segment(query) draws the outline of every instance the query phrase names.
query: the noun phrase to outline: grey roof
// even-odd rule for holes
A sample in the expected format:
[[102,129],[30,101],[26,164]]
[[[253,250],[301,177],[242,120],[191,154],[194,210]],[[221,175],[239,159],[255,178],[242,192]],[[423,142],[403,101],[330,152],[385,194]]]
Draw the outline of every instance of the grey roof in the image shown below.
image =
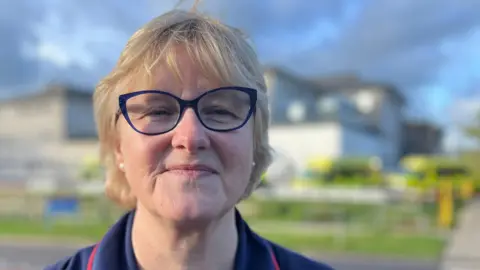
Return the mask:
[[373,89],[387,92],[397,99],[403,104],[406,102],[405,98],[401,92],[392,84],[384,83],[386,82],[372,81],[364,80],[357,76],[352,74],[342,74],[328,77],[323,77],[313,81],[323,89],[335,90],[346,91],[354,91],[360,88],[369,88]]
[[298,76],[284,68],[276,67],[266,67],[265,72],[276,74],[300,84],[308,85],[310,89],[314,89],[318,91],[325,92],[339,91],[346,92],[352,92],[356,91],[360,88],[371,88],[380,91],[385,91],[389,93],[403,104],[407,101],[403,95],[394,85],[382,82],[373,81],[369,81],[362,79],[355,74],[351,73],[337,74],[315,78],[309,78]]
[[298,85],[301,85],[308,89],[313,89],[320,90],[318,85],[317,85],[312,81],[306,78],[304,78],[284,68],[276,67],[265,67],[263,71],[267,74],[272,74],[272,75],[281,77],[285,79]]
[[39,98],[55,96],[62,95],[64,96],[69,95],[92,97],[93,93],[93,89],[91,89],[75,86],[70,84],[56,83],[51,83],[46,85],[42,88],[32,92],[25,94],[17,95],[10,98],[2,99],[1,98],[0,103],[9,103],[19,101],[25,101],[34,99]]

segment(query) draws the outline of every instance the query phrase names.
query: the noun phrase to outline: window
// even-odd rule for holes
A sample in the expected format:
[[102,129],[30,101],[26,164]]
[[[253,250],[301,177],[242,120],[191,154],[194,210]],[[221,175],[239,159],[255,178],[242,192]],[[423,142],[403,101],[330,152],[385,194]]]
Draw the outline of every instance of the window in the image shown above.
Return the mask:
[[376,101],[375,100],[375,96],[373,92],[368,90],[364,90],[360,92],[359,92],[356,97],[356,104],[359,111],[363,113],[367,114],[372,112],[375,106]]
[[294,101],[288,106],[287,113],[287,119],[292,122],[300,122],[305,120],[306,116],[306,111],[305,104],[302,102],[298,101]]
[[333,97],[322,97],[317,100],[316,107],[318,113],[321,114],[329,114],[334,112],[338,110],[338,100]]

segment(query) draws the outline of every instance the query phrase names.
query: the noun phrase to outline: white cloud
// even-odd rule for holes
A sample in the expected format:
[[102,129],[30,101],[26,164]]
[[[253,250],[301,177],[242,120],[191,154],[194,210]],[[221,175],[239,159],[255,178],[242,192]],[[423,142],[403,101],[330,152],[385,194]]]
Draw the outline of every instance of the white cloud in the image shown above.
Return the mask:
[[[418,108],[439,116],[445,103],[459,95],[465,89],[472,89],[473,80],[478,80],[480,39],[470,31],[480,24],[478,13],[480,1],[474,0],[451,1],[427,0],[376,1],[342,0],[327,0],[321,1],[297,0],[245,0],[239,1],[207,0],[201,2],[201,7],[208,13],[244,30],[250,34],[260,53],[261,60],[281,62],[295,71],[310,75],[339,71],[356,71],[367,77],[392,82],[409,91]],[[24,84],[53,76],[73,77],[90,82],[112,67],[127,39],[132,33],[151,18],[172,8],[179,1],[173,0],[141,0],[136,2],[107,0],[103,1],[85,0],[64,1],[58,0],[18,1],[0,1],[0,35],[12,37],[4,41],[0,49],[0,85]],[[191,1],[185,1],[184,7],[191,5]]]
[[465,135],[463,127],[478,123],[478,119],[477,117],[480,112],[480,100],[472,99],[459,99],[454,101],[450,107],[445,113],[447,121],[445,126],[444,145],[446,151],[453,152],[462,149],[474,148],[479,146],[477,141]]

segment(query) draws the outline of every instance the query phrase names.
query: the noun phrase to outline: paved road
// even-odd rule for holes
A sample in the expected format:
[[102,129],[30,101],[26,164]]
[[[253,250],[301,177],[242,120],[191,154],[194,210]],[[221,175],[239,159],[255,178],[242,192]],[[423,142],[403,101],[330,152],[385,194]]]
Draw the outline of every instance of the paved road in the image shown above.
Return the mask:
[[429,261],[412,261],[385,259],[363,258],[342,258],[335,256],[334,258],[330,257],[327,257],[320,260],[326,262],[332,266],[337,270],[437,270],[437,263]]
[[453,233],[453,237],[451,238],[442,263],[441,269],[449,270],[452,269],[458,269],[467,270],[480,269],[480,253],[478,250],[478,245],[480,242],[480,198],[473,201],[463,209],[459,217],[459,226],[456,227]]
[[[63,257],[72,254],[76,248],[73,247],[64,247],[56,245],[30,245],[18,244],[14,245],[10,244],[0,243],[0,270],[37,270],[42,269],[42,267]],[[434,263],[422,262],[415,262],[397,261],[373,259],[361,258],[343,258],[337,256],[333,257],[322,258],[322,260],[332,265],[338,270],[436,270],[436,266]]]

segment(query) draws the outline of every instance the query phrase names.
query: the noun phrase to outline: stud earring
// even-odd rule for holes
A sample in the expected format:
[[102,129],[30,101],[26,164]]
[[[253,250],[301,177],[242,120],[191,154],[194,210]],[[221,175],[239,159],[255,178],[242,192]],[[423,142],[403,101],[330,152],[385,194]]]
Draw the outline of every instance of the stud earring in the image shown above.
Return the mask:
[[119,165],[119,169],[122,170],[124,170],[124,163],[120,163]]

